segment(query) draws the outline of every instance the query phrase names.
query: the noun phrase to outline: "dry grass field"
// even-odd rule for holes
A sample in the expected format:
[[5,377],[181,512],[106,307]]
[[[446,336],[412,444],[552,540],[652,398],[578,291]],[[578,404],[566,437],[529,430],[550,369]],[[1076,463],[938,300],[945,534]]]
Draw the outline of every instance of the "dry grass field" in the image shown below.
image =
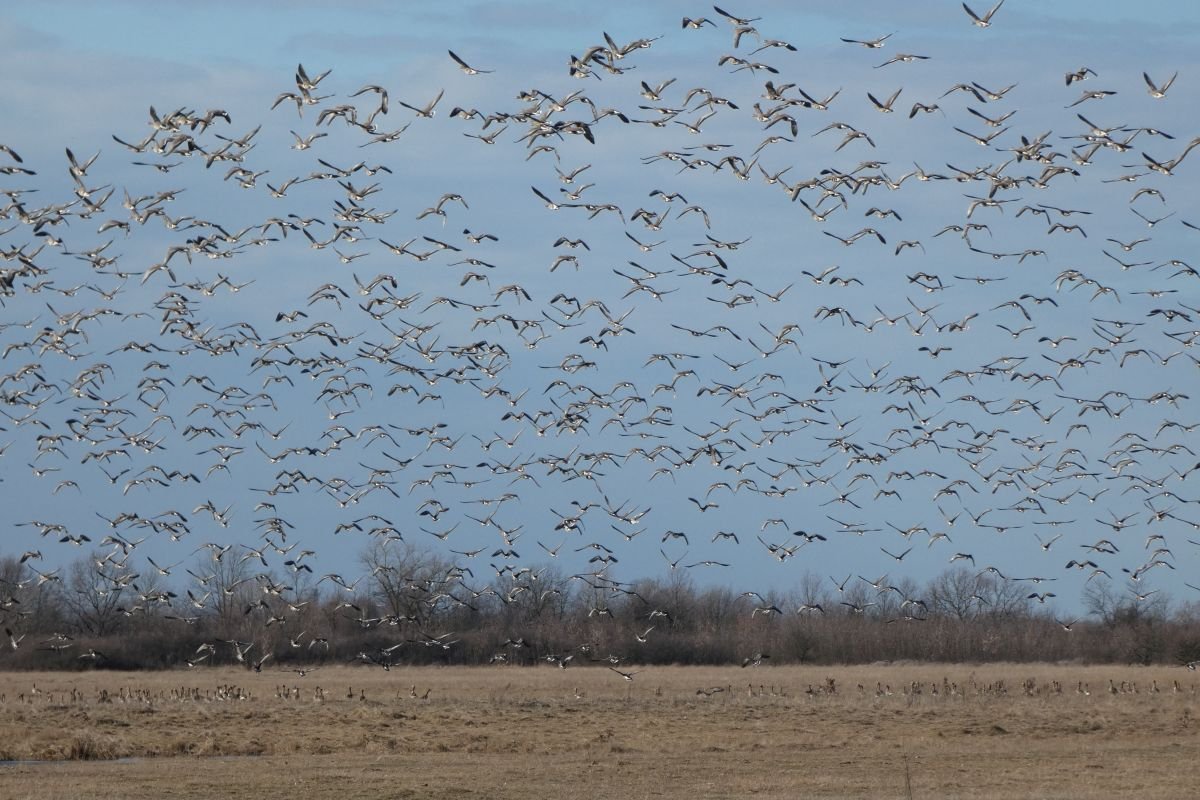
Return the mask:
[[1179,668],[1087,667],[1064,665],[899,665],[848,667],[763,667],[755,669],[647,667],[628,682],[607,668],[410,668],[326,667],[302,677],[280,670],[258,674],[227,668],[155,673],[2,673],[0,681],[0,798],[85,798],[302,797],[523,798],[567,792],[580,797],[903,797],[1180,798],[1200,787],[1200,676]]

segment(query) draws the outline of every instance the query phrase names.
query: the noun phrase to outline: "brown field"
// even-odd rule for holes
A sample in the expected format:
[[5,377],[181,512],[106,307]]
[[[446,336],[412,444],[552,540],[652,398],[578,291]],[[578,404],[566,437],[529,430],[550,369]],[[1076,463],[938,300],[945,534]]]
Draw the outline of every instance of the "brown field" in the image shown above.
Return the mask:
[[[256,674],[230,668],[154,673],[0,673],[0,760],[0,798],[324,797],[524,798],[567,792],[584,798],[785,797],[1177,798],[1194,794],[1200,783],[1200,676],[1182,669],[1057,665],[888,665],[853,667],[767,667],[753,668],[646,667],[630,684],[606,668],[409,668],[327,667],[303,677],[279,670]],[[730,687],[705,698],[698,688]],[[836,693],[823,691],[827,677],[836,680]],[[218,687],[238,687],[219,700]]]

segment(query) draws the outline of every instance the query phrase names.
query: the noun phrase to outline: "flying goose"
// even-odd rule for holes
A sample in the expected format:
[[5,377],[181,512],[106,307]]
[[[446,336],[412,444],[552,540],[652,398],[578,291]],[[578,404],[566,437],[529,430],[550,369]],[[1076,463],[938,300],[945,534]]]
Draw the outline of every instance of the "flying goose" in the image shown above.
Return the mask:
[[1148,88],[1148,92],[1152,98],[1161,99],[1165,97],[1167,92],[1173,84],[1178,75],[1178,72],[1174,73],[1167,81],[1160,86],[1155,84],[1147,73],[1143,71],[1143,77]]
[[622,677],[626,682],[632,682],[636,674],[640,674],[643,670],[640,670],[632,672],[624,672],[609,665],[608,669],[609,669]]
[[1067,72],[1065,76],[1065,84],[1068,86],[1075,82],[1086,80],[1089,76],[1097,76],[1097,72],[1086,66],[1084,66],[1073,72]]
[[422,108],[416,107],[402,101],[398,104],[413,111],[418,117],[430,119],[434,117],[436,113],[435,108],[442,98],[444,94],[444,89],[441,89],[435,98]]
[[750,26],[753,22],[761,20],[761,17],[749,18],[740,18],[729,13],[714,5],[713,8],[717,13],[724,17],[733,25],[739,27],[745,27]]
[[485,70],[474,68],[469,65],[451,50],[446,51],[465,74],[470,75],[491,74],[494,70]]
[[980,18],[973,10],[964,3],[961,5],[971,19],[974,25],[981,28],[985,28],[990,26],[992,17],[1000,8],[1003,4],[1005,0],[999,0],[999,2]]
[[842,37],[841,41],[845,43],[858,44],[869,49],[878,49],[883,47],[887,39],[894,35],[894,33],[890,33],[872,40],[860,40]]
[[867,96],[876,109],[882,113],[890,113],[894,110],[892,107],[895,101],[903,90],[903,88],[899,88],[891,95],[886,102],[881,102],[872,94],[868,91]]

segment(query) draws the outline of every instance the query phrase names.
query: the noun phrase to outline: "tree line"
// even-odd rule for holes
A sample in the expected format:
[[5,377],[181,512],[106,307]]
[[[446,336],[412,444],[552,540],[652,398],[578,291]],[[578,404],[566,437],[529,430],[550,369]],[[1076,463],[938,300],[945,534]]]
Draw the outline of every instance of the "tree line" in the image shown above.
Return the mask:
[[1024,586],[987,573],[954,566],[925,583],[803,574],[792,589],[761,594],[696,584],[685,571],[627,582],[614,580],[604,571],[568,576],[552,567],[502,567],[488,581],[443,556],[411,546],[379,543],[361,553],[359,576],[322,575],[292,561],[283,574],[261,569],[259,560],[229,553],[203,557],[185,575],[150,562],[141,567],[99,551],[52,572],[40,571],[27,558],[0,557],[0,610],[7,641],[0,649],[0,669],[149,669],[241,663],[260,668],[357,662],[382,667],[436,663],[451,665],[560,663],[739,664],[761,657],[773,664],[867,663],[884,661],[981,662],[1189,663],[1200,659],[1199,603],[1172,604],[1161,594],[1140,596],[1109,583],[1089,584],[1084,593],[1085,618],[1059,619]]

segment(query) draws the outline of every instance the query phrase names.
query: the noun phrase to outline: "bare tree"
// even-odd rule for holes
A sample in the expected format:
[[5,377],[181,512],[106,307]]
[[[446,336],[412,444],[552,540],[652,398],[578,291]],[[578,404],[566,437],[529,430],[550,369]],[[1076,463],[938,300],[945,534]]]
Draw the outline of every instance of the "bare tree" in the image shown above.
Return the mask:
[[129,567],[108,562],[104,568],[97,567],[96,563],[102,559],[104,554],[98,552],[89,557],[82,557],[71,563],[67,570],[67,577],[60,588],[63,606],[76,629],[86,634],[99,637],[109,635],[117,631],[130,613],[125,604],[133,594],[133,580],[138,577]]
[[983,576],[963,568],[945,570],[933,580],[929,587],[929,605],[933,612],[960,620],[968,620],[977,618],[990,602],[984,595],[987,588]]
[[197,585],[191,590],[195,596],[202,597],[210,593],[209,603],[216,620],[218,632],[226,639],[238,638],[247,606],[255,599],[255,588],[252,584],[247,563],[227,554],[218,559],[203,559],[191,573]]
[[424,551],[408,543],[398,544],[390,540],[378,540],[368,547],[359,560],[369,573],[369,596],[379,604],[384,613],[396,620],[412,622],[420,626],[430,623],[440,609],[444,609],[450,596],[447,592],[457,586],[461,574],[451,562],[428,551]]

